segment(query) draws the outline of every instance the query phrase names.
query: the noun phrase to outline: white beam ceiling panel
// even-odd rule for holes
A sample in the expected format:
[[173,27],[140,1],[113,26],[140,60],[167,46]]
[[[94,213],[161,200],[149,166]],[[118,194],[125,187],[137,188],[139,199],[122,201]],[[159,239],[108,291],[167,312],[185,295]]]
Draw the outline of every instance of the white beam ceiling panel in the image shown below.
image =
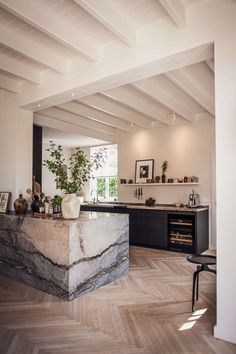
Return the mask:
[[158,75],[158,76],[136,82],[131,85],[148,95],[167,107],[171,110],[179,115],[184,118],[190,121],[193,121],[195,117],[195,113],[203,113],[201,108],[196,111],[192,109],[189,109],[189,104],[194,105],[194,109],[197,104],[195,105],[193,100],[186,94],[168,79],[163,75]]
[[132,86],[124,85],[125,86],[120,86],[116,88],[104,91],[102,94],[108,97],[128,106],[134,109],[143,115],[148,116],[152,119],[157,120],[165,124],[170,125],[172,123],[169,110],[168,110],[153,99],[150,99],[150,96],[143,95],[139,90],[135,90]]
[[178,28],[182,28],[186,26],[186,11],[184,6],[181,0],[159,0],[160,3],[172,19],[174,21]]
[[113,135],[116,133],[116,129],[104,124],[90,120],[79,115],[77,115],[59,108],[53,107],[40,112],[41,115],[46,115],[46,116],[73,124],[86,128],[101,132],[106,134]]
[[106,134],[86,128],[78,126],[77,124],[70,123],[38,114],[34,114],[34,123],[38,125],[47,127],[55,129],[74,134],[78,134],[89,137],[102,140],[104,141],[113,143],[114,141],[114,137],[110,135]]
[[66,72],[66,65],[65,61],[58,56],[40,46],[31,40],[27,39],[26,37],[19,34],[15,31],[10,30],[5,26],[0,25],[0,43],[32,60],[44,65],[60,73],[65,74]]
[[165,76],[173,82],[191,97],[206,110],[213,115],[215,114],[214,109],[214,77],[210,71],[204,63],[200,63],[188,68],[185,68],[166,73]]
[[125,131],[130,132],[131,130],[130,124],[127,122],[101,111],[85,105],[78,102],[71,101],[63,104],[58,107],[69,112],[85,117],[94,121],[95,121],[106,124],[112,127]]
[[214,60],[212,59],[208,59],[210,60],[206,60],[206,62],[210,69],[214,72],[215,71],[214,64]]
[[104,0],[100,1],[96,0],[74,0],[75,2],[100,22],[124,42],[130,46],[134,46],[136,43],[136,34],[135,29],[131,27],[129,23],[113,8],[109,0]]
[[14,93],[19,93],[21,89],[21,82],[17,80],[15,80],[4,75],[3,76],[0,72],[0,88],[7,90]]
[[14,15],[18,17],[24,21],[58,41],[75,52],[82,54],[88,59],[93,61],[97,61],[97,50],[88,43],[88,41],[78,36],[77,32],[72,30],[68,29],[65,23],[61,22],[58,18],[49,14],[49,12],[44,9],[40,2],[34,2],[26,0],[0,0],[0,5],[5,9]]
[[119,118],[135,124],[144,128],[150,129],[152,126],[150,118],[140,114],[139,113],[132,110],[127,107],[112,100],[100,94],[95,94],[97,95],[93,95],[86,97],[78,99],[83,103],[100,110],[104,112],[109,113]]
[[19,77],[23,79],[31,82],[35,84],[40,84],[41,74],[39,71],[29,67],[29,66],[19,62],[16,60],[1,54],[0,55],[0,69],[4,71],[8,72]]

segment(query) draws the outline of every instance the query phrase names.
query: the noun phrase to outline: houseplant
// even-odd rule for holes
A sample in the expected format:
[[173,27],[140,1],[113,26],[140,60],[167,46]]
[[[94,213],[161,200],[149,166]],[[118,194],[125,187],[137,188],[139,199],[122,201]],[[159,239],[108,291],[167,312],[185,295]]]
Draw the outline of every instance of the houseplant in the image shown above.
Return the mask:
[[55,195],[51,201],[53,208],[53,212],[54,214],[58,214],[61,213],[61,208],[62,200],[61,196],[57,195]]
[[71,155],[66,169],[65,166],[65,159],[63,153],[63,149],[61,145],[57,145],[51,140],[49,147],[45,150],[49,152],[49,159],[44,160],[44,164],[54,175],[57,186],[65,195],[61,202],[62,214],[65,219],[74,219],[79,216],[80,206],[80,202],[76,195],[77,192],[81,190],[83,186],[91,176],[92,172],[102,166],[105,160],[106,155],[106,151],[103,147],[91,157],[91,161],[89,161],[86,154],[81,148],[77,147]]
[[166,160],[164,160],[161,167],[162,171],[162,183],[165,183],[166,181],[166,176],[165,174],[168,167],[168,161]]

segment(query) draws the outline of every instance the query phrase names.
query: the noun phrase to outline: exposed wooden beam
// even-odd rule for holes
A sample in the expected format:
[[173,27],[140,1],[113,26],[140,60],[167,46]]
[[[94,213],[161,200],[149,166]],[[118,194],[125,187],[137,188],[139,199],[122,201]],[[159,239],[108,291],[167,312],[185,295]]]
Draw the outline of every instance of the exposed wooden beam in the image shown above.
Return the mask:
[[[211,97],[214,91],[214,88],[212,88],[212,92],[209,92],[209,96],[206,96],[205,94],[197,82],[199,78],[200,77],[196,77],[195,80],[191,80],[185,72],[185,69],[182,69],[178,70],[166,73],[165,76],[173,82],[191,97],[199,104],[211,114],[214,115],[214,101],[211,100]],[[204,81],[203,84],[204,86]]]
[[41,46],[30,40],[24,36],[15,31],[11,30],[5,26],[0,25],[0,43],[9,48],[25,56],[30,59],[46,66],[60,73],[65,74],[66,72],[66,62],[52,52],[45,49]]
[[129,123],[106,113],[85,105],[78,102],[71,101],[58,106],[61,108],[72,113],[85,117],[88,119],[102,123],[106,124],[114,128],[129,132],[131,131],[131,128]]
[[159,0],[160,3],[172,19],[174,21],[178,28],[182,28],[186,26],[186,11],[184,6],[181,0]]
[[172,111],[177,113],[182,117],[190,121],[193,121],[195,117],[195,113],[191,112],[181,100],[175,94],[169,87],[165,87],[165,85],[161,85],[160,81],[158,84],[158,77],[154,77],[156,78],[151,78],[139,81],[132,84],[132,86],[138,89],[144,93],[155,99],[159,102],[167,107]]
[[21,63],[16,60],[1,54],[0,55],[0,69],[7,72],[17,76],[23,79],[31,82],[35,84],[40,84],[41,74],[39,71],[29,67],[29,66],[23,63]]
[[109,113],[119,118],[135,124],[144,128],[150,129],[152,126],[150,118],[140,114],[132,110],[127,107],[112,100],[100,94],[95,94],[97,95],[92,95],[87,97],[81,98],[80,97],[80,102],[81,102],[95,108],[107,113]]
[[88,59],[93,61],[97,61],[97,50],[91,46],[89,42],[81,37],[76,31],[70,29],[62,22],[55,16],[49,14],[49,12],[45,9],[43,7],[40,2],[34,2],[26,0],[0,0],[0,5],[5,9],[29,24],[43,32],[52,38],[58,41],[75,52],[84,55]]
[[14,93],[19,93],[21,89],[21,82],[8,77],[0,73],[0,88],[7,90]]
[[167,125],[171,125],[172,121],[169,116],[168,116],[170,112],[164,107],[163,107],[148,96],[142,95],[138,89],[138,91],[128,85],[123,85],[125,86],[120,86],[116,88],[104,91],[103,94],[104,95],[119,102],[128,106],[129,107],[134,109],[143,115],[150,117],[152,119],[157,120]]
[[58,120],[64,121],[72,124],[79,125],[79,126],[101,132],[107,134],[113,135],[116,133],[116,129],[104,124],[90,120],[81,116],[64,110],[59,108],[53,107],[40,112],[41,115],[45,115],[48,117],[54,118]]
[[90,129],[83,127],[81,127],[76,124],[70,123],[63,121],[50,117],[44,116],[40,114],[34,114],[34,123],[43,126],[55,129],[74,134],[78,134],[89,137],[102,140],[106,142],[110,142],[113,143],[114,141],[114,136],[113,136]]
[[100,1],[96,0],[74,0],[76,3],[86,10],[86,11],[100,22],[124,42],[130,46],[134,46],[136,43],[136,35],[135,30],[114,8],[109,0],[104,0]]

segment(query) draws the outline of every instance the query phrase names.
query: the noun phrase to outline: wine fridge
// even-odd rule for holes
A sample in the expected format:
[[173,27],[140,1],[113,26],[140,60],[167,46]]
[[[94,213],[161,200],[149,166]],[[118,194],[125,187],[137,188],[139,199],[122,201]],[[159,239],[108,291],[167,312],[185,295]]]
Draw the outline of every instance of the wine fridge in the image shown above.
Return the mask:
[[181,251],[183,252],[192,253],[194,249],[195,234],[194,217],[195,216],[189,215],[168,214],[168,245],[171,250]]

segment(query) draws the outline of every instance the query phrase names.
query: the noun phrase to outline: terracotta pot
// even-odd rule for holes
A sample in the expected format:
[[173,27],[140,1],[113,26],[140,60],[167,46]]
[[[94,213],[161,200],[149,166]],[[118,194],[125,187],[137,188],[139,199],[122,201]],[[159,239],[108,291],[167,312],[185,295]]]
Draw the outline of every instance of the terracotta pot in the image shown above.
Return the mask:
[[73,194],[67,194],[63,197],[61,206],[63,219],[64,218],[67,219],[76,219],[79,217],[80,209],[80,203],[79,199],[75,193]]

